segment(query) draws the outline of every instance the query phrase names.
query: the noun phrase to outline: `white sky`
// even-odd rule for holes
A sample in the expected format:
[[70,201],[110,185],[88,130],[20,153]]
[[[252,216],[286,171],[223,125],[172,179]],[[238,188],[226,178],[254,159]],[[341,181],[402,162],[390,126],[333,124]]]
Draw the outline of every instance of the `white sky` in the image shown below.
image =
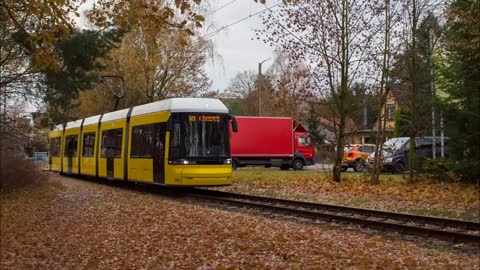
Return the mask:
[[[223,92],[236,73],[246,70],[254,70],[256,73],[258,69],[258,63],[268,58],[273,57],[273,49],[261,41],[257,40],[254,30],[262,28],[262,23],[260,18],[259,14],[220,31],[213,36],[206,38],[214,41],[216,52],[220,57],[222,61],[209,61],[205,67],[208,75],[212,82],[211,90],[220,90]],[[254,0],[211,0],[209,2],[211,15],[207,15],[205,24],[201,31],[204,36],[247,17],[274,5],[280,2],[280,0],[268,0],[266,5],[254,2]],[[80,8],[81,18],[74,18],[78,25],[85,25],[84,11],[92,6],[92,0],[89,0]],[[267,61],[262,66],[263,71],[267,70],[273,61]]]
[[[259,15],[252,17],[219,32],[214,36],[209,38],[214,41],[217,52],[223,59],[223,64],[219,62],[207,64],[206,70],[212,82],[211,90],[225,90],[229,83],[236,73],[246,70],[254,70],[256,73],[258,69],[258,63],[268,58],[273,57],[273,48],[261,41],[257,40],[254,30],[262,28],[262,23]],[[258,12],[279,2],[278,0],[269,0],[266,5],[256,3],[252,0],[238,0],[207,17],[206,26],[203,31],[208,34],[229,24],[233,23]],[[231,0],[216,0],[212,10],[214,10],[233,1]],[[274,62],[271,60],[266,62],[262,66],[262,71],[265,71]],[[209,23],[214,23],[215,29],[208,29]]]

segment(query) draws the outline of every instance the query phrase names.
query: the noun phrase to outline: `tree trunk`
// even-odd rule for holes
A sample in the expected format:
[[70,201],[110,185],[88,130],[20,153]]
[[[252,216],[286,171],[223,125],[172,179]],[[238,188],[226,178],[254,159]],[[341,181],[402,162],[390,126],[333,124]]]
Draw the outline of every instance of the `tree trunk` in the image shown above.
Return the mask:
[[333,176],[333,180],[336,182],[341,182],[341,164],[343,159],[344,145],[345,131],[344,133],[345,127],[345,116],[344,112],[340,112],[340,119],[338,129],[337,146],[334,164]]
[[348,86],[349,57],[349,38],[348,17],[349,16],[348,9],[348,0],[342,0],[341,30],[341,56],[340,54],[341,76],[340,89],[338,94],[337,103],[339,115],[339,119],[337,143],[337,147],[334,165],[333,178],[334,182],[341,182],[341,165],[343,158],[345,136],[346,116],[347,113],[345,104],[348,91],[349,91]]
[[[382,119],[382,110],[386,104],[386,100],[388,96],[389,90],[388,86],[385,84],[388,80],[388,75],[390,55],[390,18],[390,1],[388,0],[385,3],[385,27],[383,56],[382,71],[380,85],[380,90],[377,119],[378,123],[376,136],[376,140],[375,155],[371,179],[372,184],[379,184],[379,178],[381,170],[382,163],[381,154],[381,150],[383,146],[385,131],[386,119],[384,116]],[[383,115],[385,116],[386,111]]]
[[417,0],[412,0],[412,13],[411,40],[411,46],[410,50],[411,60],[410,72],[411,100],[410,108],[412,117],[410,118],[411,124],[411,128],[409,150],[408,165],[409,163],[409,181],[411,184],[414,180],[415,174],[415,170],[414,166],[415,162],[415,139],[417,127],[415,118],[416,112],[417,85],[416,76],[416,57],[415,59],[416,42],[417,16]]

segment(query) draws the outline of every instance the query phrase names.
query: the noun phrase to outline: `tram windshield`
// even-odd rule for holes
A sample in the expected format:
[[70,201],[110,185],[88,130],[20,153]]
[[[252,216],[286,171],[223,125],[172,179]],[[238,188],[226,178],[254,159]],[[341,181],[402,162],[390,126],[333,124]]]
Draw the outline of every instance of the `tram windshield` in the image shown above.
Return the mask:
[[228,120],[228,115],[222,114],[208,114],[186,113],[180,114],[172,114],[171,119],[170,154],[170,159],[204,159],[227,158],[230,156]]

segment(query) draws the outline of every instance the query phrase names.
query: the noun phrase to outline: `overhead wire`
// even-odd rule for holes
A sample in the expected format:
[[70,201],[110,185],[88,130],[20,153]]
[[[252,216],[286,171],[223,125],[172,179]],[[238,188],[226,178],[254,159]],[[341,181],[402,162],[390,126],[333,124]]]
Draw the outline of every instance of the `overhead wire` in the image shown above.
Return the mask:
[[276,7],[283,3],[281,2],[279,2],[279,3],[252,14],[234,22],[224,26],[212,32],[206,34],[200,37],[199,40],[214,36],[215,35],[219,32],[224,30],[232,26],[244,21],[253,17]]
[[205,15],[205,17],[207,17],[226,7],[232,4],[237,1],[239,0],[233,0],[223,5],[216,9]]

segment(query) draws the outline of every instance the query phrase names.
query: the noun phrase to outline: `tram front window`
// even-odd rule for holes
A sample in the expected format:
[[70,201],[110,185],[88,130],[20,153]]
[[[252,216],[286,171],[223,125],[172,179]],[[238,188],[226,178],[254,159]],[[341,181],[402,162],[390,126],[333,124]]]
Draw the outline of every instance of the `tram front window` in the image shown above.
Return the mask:
[[170,142],[170,156],[171,160],[181,160],[185,164],[198,163],[202,161],[207,161],[222,160],[230,157],[230,153],[229,144],[228,115],[202,114],[178,114],[172,116],[172,124]]

